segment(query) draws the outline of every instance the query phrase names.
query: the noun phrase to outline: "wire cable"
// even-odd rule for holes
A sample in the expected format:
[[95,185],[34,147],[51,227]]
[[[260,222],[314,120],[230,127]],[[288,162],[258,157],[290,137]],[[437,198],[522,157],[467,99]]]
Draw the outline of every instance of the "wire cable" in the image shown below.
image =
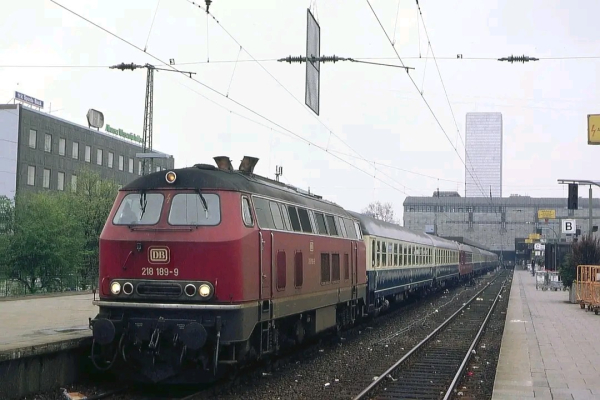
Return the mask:
[[[465,151],[465,167],[468,171],[470,164],[473,173],[471,175],[475,181],[478,181],[475,171],[473,170],[472,163],[469,156],[466,146],[465,142],[462,137],[449,97],[441,73],[431,42],[425,23],[421,8],[417,0],[415,0],[417,8],[418,14],[421,18],[421,20],[427,40],[428,48],[428,53],[430,49],[442,86],[447,102],[451,112],[452,117],[455,123],[456,131]],[[479,186],[481,186],[481,182],[479,181]]]
[[[304,104],[286,87],[263,65],[249,52],[247,48],[243,46],[225,27],[216,17],[205,8],[199,4],[191,0],[185,0],[189,3],[196,6],[210,15],[222,30],[241,48],[250,56],[252,60],[256,61],[259,66],[283,89],[304,109],[307,110]],[[318,121],[329,133],[341,141],[344,145],[357,154],[365,161],[367,160],[357,151],[348,144],[334,132],[319,118],[311,112],[309,111],[312,117]]]
[[[301,140],[330,154],[334,157],[352,167],[370,176],[371,174],[346,160],[334,154],[330,153],[324,148],[275,122],[267,117],[253,110],[241,103],[229,97],[215,89],[193,77],[189,77],[189,78],[212,92],[217,94],[233,102],[244,109],[276,126]],[[72,14],[84,20],[117,39],[146,54],[166,66],[177,72],[179,72],[184,76],[188,77],[185,72],[181,71],[152,54],[144,51],[138,46],[121,37],[97,24],[72,10],[53,0],[48,0]],[[391,188],[402,193],[406,194],[406,192],[396,187],[381,179],[376,178]],[[212,100],[196,91],[196,93],[215,104],[219,104]]]
[[154,15],[152,21],[151,25],[147,38],[144,48],[144,51],[146,51],[149,39],[155,20],[160,3],[160,0],[158,0],[158,1]]
[[[476,179],[468,168],[465,162],[459,153],[456,147],[452,143],[446,131],[437,116],[424,96],[420,94],[422,99],[425,103],[430,112],[446,138],[457,155],[461,162],[465,167],[467,172],[471,175],[477,183]],[[372,6],[369,0],[366,0],[367,3],[389,42],[391,45],[391,40],[387,32],[383,26],[381,21]],[[405,66],[403,61],[396,49],[392,44],[392,48],[396,54],[402,66]],[[417,91],[419,91],[418,86],[410,74],[406,73]],[[484,190],[479,183],[480,190],[483,196],[486,196]]]

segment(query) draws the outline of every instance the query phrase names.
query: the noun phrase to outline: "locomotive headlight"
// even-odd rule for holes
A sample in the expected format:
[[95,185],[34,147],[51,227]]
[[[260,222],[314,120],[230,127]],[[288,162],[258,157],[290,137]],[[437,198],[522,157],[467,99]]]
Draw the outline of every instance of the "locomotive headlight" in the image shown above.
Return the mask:
[[209,296],[210,295],[212,290],[210,286],[210,285],[204,283],[199,286],[198,294],[199,292],[200,296],[205,298]]
[[176,178],[176,173],[173,171],[169,171],[165,176],[166,181],[171,184],[175,182]]
[[114,295],[118,295],[121,291],[121,284],[118,282],[113,282],[110,287],[111,293]]

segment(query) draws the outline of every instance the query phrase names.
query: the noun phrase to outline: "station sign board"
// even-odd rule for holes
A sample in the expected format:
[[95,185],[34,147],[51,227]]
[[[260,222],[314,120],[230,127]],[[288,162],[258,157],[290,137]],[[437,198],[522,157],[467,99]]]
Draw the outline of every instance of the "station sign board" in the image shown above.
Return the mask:
[[525,238],[525,243],[530,244],[534,243],[533,242],[533,239],[528,239],[530,238],[526,239]]
[[593,114],[588,116],[588,128],[587,126],[588,134],[588,145],[600,145],[600,114]]
[[538,210],[538,219],[556,219],[556,211],[552,209],[542,209]]
[[575,234],[576,232],[576,220],[572,219],[566,219],[562,220],[562,233],[567,234]]
[[536,233],[533,233],[529,234],[528,238],[532,240],[539,240],[541,237],[541,235]]

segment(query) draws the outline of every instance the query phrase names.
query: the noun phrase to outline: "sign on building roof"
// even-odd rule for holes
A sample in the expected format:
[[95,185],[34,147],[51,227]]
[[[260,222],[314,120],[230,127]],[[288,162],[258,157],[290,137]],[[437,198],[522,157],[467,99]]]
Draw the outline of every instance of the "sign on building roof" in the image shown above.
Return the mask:
[[15,91],[15,99],[32,105],[36,107],[42,108],[44,107],[44,103],[43,101],[24,94],[17,91]]

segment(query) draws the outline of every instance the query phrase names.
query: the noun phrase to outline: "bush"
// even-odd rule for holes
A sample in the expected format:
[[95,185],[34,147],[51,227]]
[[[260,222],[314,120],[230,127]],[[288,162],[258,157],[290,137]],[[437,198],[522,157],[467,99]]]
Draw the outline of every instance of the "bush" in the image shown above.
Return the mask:
[[560,265],[560,273],[564,287],[570,288],[577,275],[577,265],[595,265],[600,264],[600,240],[592,236],[583,236],[578,242],[574,242],[571,247],[571,253],[566,255],[564,262]]

